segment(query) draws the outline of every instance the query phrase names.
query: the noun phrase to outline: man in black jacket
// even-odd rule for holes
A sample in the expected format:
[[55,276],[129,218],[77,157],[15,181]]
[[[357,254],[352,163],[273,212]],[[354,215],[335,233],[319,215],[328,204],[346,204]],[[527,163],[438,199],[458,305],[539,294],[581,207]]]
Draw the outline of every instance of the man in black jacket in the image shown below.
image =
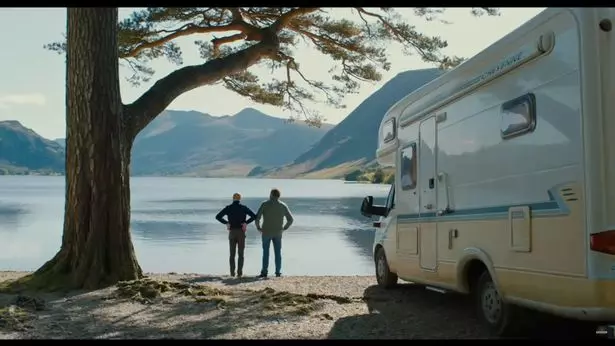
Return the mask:
[[[238,248],[237,276],[241,278],[244,261],[244,254],[247,224],[251,223],[255,219],[256,215],[246,206],[240,203],[241,196],[238,192],[233,195],[233,200],[232,204],[228,205],[224,208],[216,215],[216,219],[223,224],[227,225],[227,229],[229,233],[230,259],[229,257],[230,270],[231,276],[235,277],[235,257],[236,249]],[[251,216],[247,221],[246,218],[247,215]],[[222,218],[226,216],[227,220]]]

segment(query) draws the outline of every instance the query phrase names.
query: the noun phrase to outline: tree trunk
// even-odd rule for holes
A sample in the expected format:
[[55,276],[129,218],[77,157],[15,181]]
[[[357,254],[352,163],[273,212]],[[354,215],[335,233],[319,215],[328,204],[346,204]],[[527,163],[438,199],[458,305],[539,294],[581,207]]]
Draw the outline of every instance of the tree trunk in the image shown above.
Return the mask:
[[34,274],[34,278],[46,278],[38,282],[54,282],[65,287],[93,289],[107,286],[122,280],[132,280],[141,277],[142,273],[133,249],[130,232],[130,205],[129,164],[133,137],[125,134],[122,119],[122,107],[119,84],[117,30],[118,8],[68,8],[66,101],[67,113],[66,164],[66,199],[63,237],[60,252]]

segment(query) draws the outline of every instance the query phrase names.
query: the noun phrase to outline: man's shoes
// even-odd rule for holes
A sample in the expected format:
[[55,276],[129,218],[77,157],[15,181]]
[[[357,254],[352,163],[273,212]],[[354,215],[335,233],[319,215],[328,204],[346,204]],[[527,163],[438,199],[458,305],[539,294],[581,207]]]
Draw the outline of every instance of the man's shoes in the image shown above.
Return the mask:
[[283,274],[279,273],[274,274],[277,276],[275,277],[281,277],[281,275]]
[[238,272],[237,274],[237,278],[241,278],[242,276],[242,272]]
[[265,273],[259,273],[261,274],[257,277],[262,278],[267,278],[267,274]]
[[235,277],[235,273],[233,272],[231,272],[230,275],[231,277]]

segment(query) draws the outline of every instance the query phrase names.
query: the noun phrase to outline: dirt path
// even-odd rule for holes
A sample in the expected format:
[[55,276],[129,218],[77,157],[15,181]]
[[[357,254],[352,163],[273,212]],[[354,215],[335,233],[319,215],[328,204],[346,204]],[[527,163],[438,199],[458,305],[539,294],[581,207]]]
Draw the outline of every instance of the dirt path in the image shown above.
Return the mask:
[[[442,295],[411,284],[402,284],[396,289],[384,291],[376,286],[374,277],[293,277],[262,279],[250,278],[238,279],[190,274],[150,274],[147,280],[123,284],[107,289],[84,293],[76,292],[67,296],[41,295],[37,296],[0,295],[0,339],[29,338],[149,338],[296,339],[339,339],[412,338],[465,339],[488,338],[488,334],[478,324],[473,315],[470,301],[453,294]],[[17,278],[25,273],[0,272],[0,281]]]

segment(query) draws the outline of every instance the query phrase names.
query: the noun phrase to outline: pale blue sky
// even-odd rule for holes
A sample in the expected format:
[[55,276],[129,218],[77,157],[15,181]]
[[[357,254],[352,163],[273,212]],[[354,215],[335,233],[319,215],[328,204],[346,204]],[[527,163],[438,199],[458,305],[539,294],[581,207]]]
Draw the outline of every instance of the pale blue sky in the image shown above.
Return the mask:
[[[66,8],[1,8],[0,13],[0,30],[5,38],[4,47],[0,53],[0,120],[17,120],[47,138],[65,137],[65,57],[43,49],[43,45],[61,39],[66,29]],[[544,8],[502,8],[500,17],[472,17],[468,8],[450,8],[442,17],[452,23],[426,22],[411,15],[410,9],[399,9],[417,28],[430,35],[439,35],[448,41],[447,54],[471,57],[540,12]],[[288,116],[283,109],[257,104],[234,94],[220,86],[205,86],[179,96],[168,109],[196,110],[218,116],[234,114],[246,107],[253,107],[271,115],[283,117]],[[338,123],[364,99],[397,73],[407,70],[430,67],[415,56],[404,56],[398,46],[389,48],[392,65],[391,71],[384,73],[382,82],[363,85],[360,94],[348,96],[345,100],[346,109],[334,109],[323,106],[315,106],[326,118],[328,123]],[[297,55],[303,71],[313,77],[326,76],[329,68],[329,60],[306,48],[299,48]],[[200,64],[197,48],[191,43],[197,39],[208,39],[190,36],[179,42],[184,51],[184,64]],[[122,80],[122,96],[125,103],[132,101],[153,84],[155,78],[151,82],[134,88]],[[161,59],[150,65],[157,70],[156,77],[161,77],[171,72],[174,66]],[[131,10],[121,9],[120,15],[126,15]]]

